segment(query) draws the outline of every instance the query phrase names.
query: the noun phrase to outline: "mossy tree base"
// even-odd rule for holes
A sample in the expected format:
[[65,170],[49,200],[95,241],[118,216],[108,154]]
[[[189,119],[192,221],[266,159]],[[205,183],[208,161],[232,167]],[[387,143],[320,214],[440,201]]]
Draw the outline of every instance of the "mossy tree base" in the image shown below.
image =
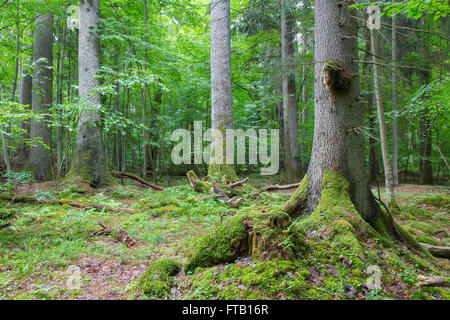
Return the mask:
[[229,221],[218,226],[209,233],[197,239],[195,246],[195,250],[185,265],[185,272],[193,272],[198,267],[209,267],[221,263],[231,262],[240,257],[250,256],[255,259],[274,258],[293,259],[298,254],[307,250],[302,234],[295,228],[288,229],[286,228],[291,225],[292,221],[288,215],[279,208],[274,208],[269,211],[259,207],[244,208],[236,215],[232,217]]
[[227,164],[210,164],[208,170],[208,174],[207,179],[210,181],[215,181],[213,180],[219,181],[225,184],[232,183],[239,181],[233,165]]

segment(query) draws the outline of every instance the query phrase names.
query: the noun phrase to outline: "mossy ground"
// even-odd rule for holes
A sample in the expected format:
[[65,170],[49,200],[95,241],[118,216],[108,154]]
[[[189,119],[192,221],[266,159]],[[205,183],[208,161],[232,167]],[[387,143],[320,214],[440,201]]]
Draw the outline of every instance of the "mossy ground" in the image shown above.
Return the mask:
[[[80,190],[75,186],[55,187],[44,192],[55,197],[137,209],[136,214],[73,208],[69,206],[0,203],[0,224],[16,216],[12,227],[0,231],[0,298],[5,299],[233,299],[450,299],[449,289],[435,288],[415,288],[418,275],[442,274],[449,265],[448,261],[439,258],[440,269],[423,257],[415,254],[402,245],[388,241],[360,218],[345,197],[345,184],[330,183],[323,201],[309,218],[288,219],[282,209],[292,194],[285,192],[257,192],[252,186],[244,186],[244,200],[241,209],[231,209],[227,204],[217,200],[213,192],[200,194],[192,190],[184,176],[173,181],[178,185],[160,192],[137,188],[129,184],[95,193]],[[421,242],[448,246],[450,221],[448,195],[448,189],[434,187],[425,192],[421,186],[413,188],[400,188],[396,193],[400,210],[394,219]],[[245,217],[251,218],[254,234],[263,236],[255,240],[271,239],[255,251],[242,256],[230,256],[209,266],[197,266],[192,270],[185,270],[189,260],[195,255],[201,236],[209,234],[217,228],[242,234],[242,228],[233,222],[241,221]],[[125,230],[138,241],[137,245],[131,249],[116,241],[113,236],[91,237],[91,233],[100,229],[97,220]],[[149,285],[146,293],[143,279],[149,279],[144,275],[158,274],[158,261],[169,259],[182,265],[180,272],[165,272],[158,285]],[[68,266],[79,266],[81,273],[81,288],[75,291],[66,286]],[[371,265],[378,265],[381,270],[381,290],[372,290],[366,286]],[[251,176],[250,183],[262,188],[262,182]],[[268,253],[284,251],[286,255],[273,255]],[[226,241],[224,248],[226,253],[230,242]]]

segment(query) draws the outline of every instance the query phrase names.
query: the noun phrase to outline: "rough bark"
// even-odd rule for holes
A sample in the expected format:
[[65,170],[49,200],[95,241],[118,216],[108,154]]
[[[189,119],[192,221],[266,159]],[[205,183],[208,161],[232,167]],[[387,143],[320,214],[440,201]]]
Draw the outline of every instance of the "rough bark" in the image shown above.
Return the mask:
[[51,156],[50,152],[52,129],[47,123],[50,119],[48,112],[52,104],[53,68],[53,13],[48,14],[37,17],[35,21],[34,46],[34,62],[36,65],[33,72],[32,91],[32,109],[35,113],[43,116],[40,120],[32,119],[30,130],[30,139],[40,139],[42,143],[34,141],[30,149],[29,160],[36,180],[41,181],[49,180],[52,178],[51,165]]
[[300,148],[298,138],[298,124],[297,109],[296,90],[295,77],[290,66],[294,58],[294,39],[293,26],[295,22],[295,18],[290,12],[287,1],[283,0],[281,11],[281,30],[282,52],[283,76],[282,75],[283,97],[284,142],[285,148],[285,161],[286,181],[290,183],[298,180],[300,172],[300,164],[297,157],[300,152]]
[[231,81],[231,62],[230,33],[230,0],[211,0],[211,81],[212,103],[212,129],[221,130],[223,137],[223,158],[217,156],[221,153],[215,152],[214,146],[217,141],[216,137],[212,136],[212,147],[208,172],[208,177],[223,178],[229,182],[234,182],[238,180],[233,165],[226,163],[226,147],[225,130],[233,128],[232,98]]
[[99,86],[98,76],[100,65],[100,46],[97,28],[100,14],[99,0],[80,0],[80,19],[79,42],[79,94],[83,104],[89,105],[89,108],[82,111],[80,116],[76,146],[76,153],[72,165],[71,170],[67,176],[67,180],[76,180],[80,178],[84,182],[95,188],[110,184],[114,181],[108,168],[103,143],[100,114],[101,98],[99,94],[93,90]]
[[364,156],[364,145],[363,136],[356,130],[363,125],[364,108],[358,100],[359,94],[358,64],[351,60],[357,60],[357,43],[356,39],[357,29],[356,20],[351,17],[348,7],[332,0],[316,1],[315,13],[315,122],[313,146],[310,163],[308,170],[308,186],[307,199],[304,205],[294,206],[295,210],[290,214],[297,215],[303,212],[311,213],[317,205],[321,196],[323,172],[327,169],[340,171],[350,183],[351,196],[356,208],[365,219],[371,215],[369,202],[368,185]]
[[384,110],[381,91],[379,71],[377,63],[377,48],[375,32],[372,28],[370,33],[373,65],[374,77],[375,97],[377,108],[378,117],[380,129],[380,135],[382,155],[385,179],[386,189],[386,193],[387,203],[389,203],[393,200],[395,200],[394,179],[393,178],[392,168],[390,163],[388,147],[387,130],[385,119]]

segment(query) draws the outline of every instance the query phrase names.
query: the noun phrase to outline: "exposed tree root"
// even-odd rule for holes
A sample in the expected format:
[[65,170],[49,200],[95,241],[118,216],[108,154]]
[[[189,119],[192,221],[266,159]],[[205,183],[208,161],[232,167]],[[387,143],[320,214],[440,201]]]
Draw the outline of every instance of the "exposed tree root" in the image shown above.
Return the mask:
[[[125,230],[119,229],[116,232],[116,238],[119,242],[124,243],[130,248],[136,244],[136,242]],[[98,223],[103,229],[93,233],[92,235],[95,236],[104,235],[108,235],[113,232],[114,232],[114,229],[102,222],[98,220],[97,221]]]
[[274,185],[270,185],[266,186],[263,190],[265,191],[280,190],[286,190],[296,188],[300,186],[300,182],[298,183],[291,184],[285,185],[280,185],[278,184]]
[[417,285],[419,287],[450,287],[450,281],[448,278],[440,277],[433,277],[417,276],[420,281]]
[[116,208],[104,205],[91,203],[87,203],[68,200],[53,199],[49,199],[37,200],[36,198],[29,196],[18,196],[7,194],[0,194],[0,200],[10,201],[13,203],[27,203],[50,204],[57,204],[62,205],[66,204],[78,208],[93,208],[102,210],[102,209],[110,211],[120,212],[135,213],[137,210],[121,208]]
[[420,243],[424,248],[434,256],[439,258],[443,258],[450,259],[450,247],[437,246],[429,245],[431,244]]
[[150,183],[135,175],[131,173],[125,172],[119,172],[111,169],[111,173],[114,177],[119,178],[123,178],[128,179],[139,185],[149,187],[155,190],[159,191],[163,191],[165,189],[163,188],[158,186]]

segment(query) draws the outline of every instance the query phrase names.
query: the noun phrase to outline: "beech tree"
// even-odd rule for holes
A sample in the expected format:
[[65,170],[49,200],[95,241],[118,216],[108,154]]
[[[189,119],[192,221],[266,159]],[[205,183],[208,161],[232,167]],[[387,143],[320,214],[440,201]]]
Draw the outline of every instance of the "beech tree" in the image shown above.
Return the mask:
[[34,53],[33,57],[35,65],[33,72],[32,87],[32,110],[36,113],[41,114],[42,118],[39,120],[31,120],[30,139],[36,140],[30,148],[29,160],[36,180],[48,180],[52,179],[50,150],[52,135],[52,131],[48,122],[50,118],[49,111],[52,105],[53,91],[53,14],[52,12],[47,14],[38,16],[35,21],[34,46]]

